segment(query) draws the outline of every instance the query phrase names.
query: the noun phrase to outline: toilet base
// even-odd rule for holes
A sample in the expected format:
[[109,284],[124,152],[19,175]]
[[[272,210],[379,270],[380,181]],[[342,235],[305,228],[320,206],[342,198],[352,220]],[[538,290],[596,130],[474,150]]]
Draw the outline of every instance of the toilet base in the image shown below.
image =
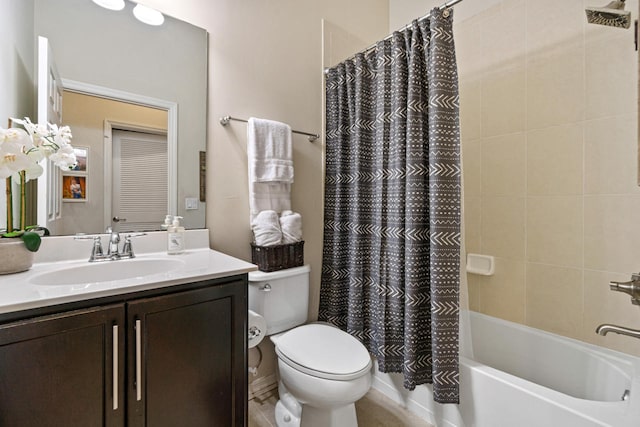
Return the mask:
[[358,427],[355,406],[352,402],[351,404],[346,405],[329,409],[327,408],[319,409],[304,404],[302,407],[301,427]]
[[275,409],[275,418],[277,427],[300,427],[301,421],[299,417],[297,417],[285,406],[281,400],[278,400]]
[[320,409],[306,405],[302,405],[302,418],[297,418],[280,399],[275,406],[275,418],[277,427],[356,427],[358,426],[355,408],[355,404],[351,404],[335,408],[330,410],[326,408]]

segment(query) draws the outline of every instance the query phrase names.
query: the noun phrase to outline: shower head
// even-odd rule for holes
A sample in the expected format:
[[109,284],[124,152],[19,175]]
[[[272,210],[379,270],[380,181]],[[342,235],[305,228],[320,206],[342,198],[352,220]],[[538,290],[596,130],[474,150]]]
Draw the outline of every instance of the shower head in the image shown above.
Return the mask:
[[591,7],[587,7],[585,11],[587,17],[588,23],[597,24],[621,28],[629,28],[631,20],[630,12],[624,10],[625,2],[624,0],[615,0],[601,8]]

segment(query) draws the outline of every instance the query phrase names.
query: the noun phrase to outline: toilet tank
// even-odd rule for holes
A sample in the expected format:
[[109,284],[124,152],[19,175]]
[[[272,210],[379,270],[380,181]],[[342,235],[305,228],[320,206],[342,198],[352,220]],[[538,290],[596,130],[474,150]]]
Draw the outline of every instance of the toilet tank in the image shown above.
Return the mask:
[[267,327],[266,335],[275,334],[302,324],[307,321],[309,291],[309,278],[310,266],[304,266],[270,272],[253,271],[248,274],[249,285],[248,296],[248,303],[249,309],[265,317]]

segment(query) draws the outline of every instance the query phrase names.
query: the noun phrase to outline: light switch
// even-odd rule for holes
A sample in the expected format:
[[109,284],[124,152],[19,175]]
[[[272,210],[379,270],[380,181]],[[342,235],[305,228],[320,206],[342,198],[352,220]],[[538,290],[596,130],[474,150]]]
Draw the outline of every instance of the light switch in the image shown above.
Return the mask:
[[197,198],[185,198],[185,209],[188,210],[197,210],[199,207],[199,203]]

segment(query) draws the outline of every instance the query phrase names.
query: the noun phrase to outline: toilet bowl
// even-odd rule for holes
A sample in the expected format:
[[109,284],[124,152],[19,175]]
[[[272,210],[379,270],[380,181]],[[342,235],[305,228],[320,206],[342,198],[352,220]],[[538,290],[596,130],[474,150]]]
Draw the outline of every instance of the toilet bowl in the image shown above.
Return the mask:
[[288,392],[301,406],[283,403],[276,420],[278,427],[295,427],[299,425],[303,427],[357,427],[357,421],[354,403],[365,395],[371,386],[371,359],[365,347],[354,337],[330,325],[316,323],[297,327],[283,334],[272,337],[278,358],[278,365],[281,395]]
[[367,350],[356,338],[331,325],[323,323],[304,324],[307,316],[309,288],[309,266],[305,266],[272,272],[249,272],[249,309],[264,317],[267,327],[266,333],[274,344],[278,362],[278,389],[280,399],[276,405],[275,414],[278,427],[357,427],[357,421],[354,403],[366,394],[371,385],[371,358]]

